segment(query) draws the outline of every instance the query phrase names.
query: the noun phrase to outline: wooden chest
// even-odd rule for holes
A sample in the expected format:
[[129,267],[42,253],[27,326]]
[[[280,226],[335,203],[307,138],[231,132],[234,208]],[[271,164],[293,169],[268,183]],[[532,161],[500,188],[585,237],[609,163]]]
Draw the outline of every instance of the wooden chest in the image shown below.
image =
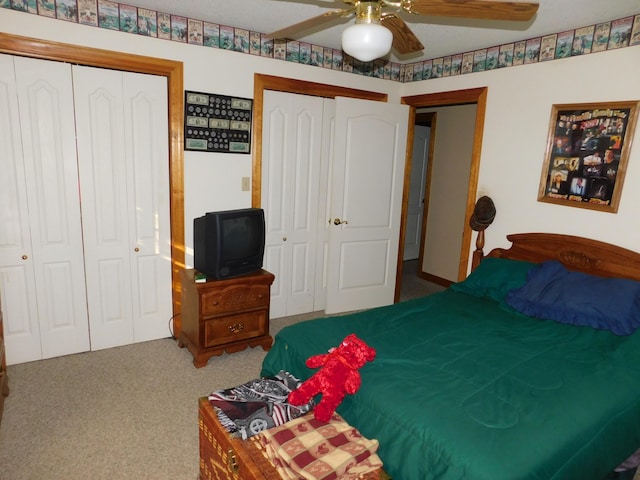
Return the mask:
[[254,440],[250,439],[244,441],[238,438],[232,438],[220,423],[214,410],[205,396],[199,399],[200,462],[200,480],[283,480],[256,445]]
[[[256,441],[250,438],[244,441],[238,438],[232,438],[218,420],[215,411],[209,402],[207,397],[201,397],[199,401],[200,462],[200,480],[282,480],[282,478],[257,446]],[[392,480],[383,470],[366,476],[363,480]]]

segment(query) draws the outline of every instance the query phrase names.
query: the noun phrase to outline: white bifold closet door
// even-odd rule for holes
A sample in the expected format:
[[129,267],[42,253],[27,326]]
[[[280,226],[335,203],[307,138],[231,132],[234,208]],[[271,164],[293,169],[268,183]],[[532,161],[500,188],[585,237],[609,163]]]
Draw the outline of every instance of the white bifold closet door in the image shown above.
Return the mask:
[[75,137],[71,67],[65,64],[0,55],[0,169],[0,262],[1,290],[7,363],[12,364],[89,350],[89,333],[86,308],[84,268]]
[[169,336],[169,321],[171,314],[171,284],[169,203],[167,87],[165,77],[73,66],[76,113],[78,156],[88,305],[92,348],[94,350]]
[[171,292],[166,82],[165,78],[67,65],[62,63],[0,55],[0,164],[4,173],[0,178],[0,277],[7,361],[12,364],[169,336],[168,324],[171,313]]

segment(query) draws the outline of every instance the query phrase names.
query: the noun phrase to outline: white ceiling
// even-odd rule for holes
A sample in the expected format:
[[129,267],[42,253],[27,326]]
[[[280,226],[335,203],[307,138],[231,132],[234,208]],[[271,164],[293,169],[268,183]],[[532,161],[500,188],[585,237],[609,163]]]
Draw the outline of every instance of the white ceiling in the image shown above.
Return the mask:
[[[394,62],[407,63],[461,53],[573,29],[623,17],[640,14],[640,0],[538,0],[539,8],[533,20],[525,23],[458,19],[452,18],[418,16],[403,14],[403,18],[426,48],[422,53],[399,57],[391,53],[389,59]],[[120,2],[140,7],[262,33],[268,33],[328,11],[343,8],[345,4],[332,0],[132,0]],[[296,39],[318,45],[339,49],[342,30],[353,22],[353,16],[315,32],[305,32],[305,36]]]

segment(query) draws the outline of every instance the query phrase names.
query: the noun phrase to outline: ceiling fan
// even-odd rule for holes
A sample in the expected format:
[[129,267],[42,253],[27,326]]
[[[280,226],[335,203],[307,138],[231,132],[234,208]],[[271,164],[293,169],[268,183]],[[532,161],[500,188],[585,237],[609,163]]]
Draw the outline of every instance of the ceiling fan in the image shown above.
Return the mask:
[[399,14],[404,12],[409,14],[491,20],[526,21],[532,18],[538,8],[538,3],[495,0],[334,0],[334,2],[345,4],[346,9],[332,10],[268,34],[269,38],[292,38],[308,29],[320,26],[339,17],[347,17],[355,14],[356,19],[355,24],[347,28],[342,34],[342,46],[344,51],[362,61],[369,61],[387,54],[392,46],[399,55],[422,51],[424,47]]

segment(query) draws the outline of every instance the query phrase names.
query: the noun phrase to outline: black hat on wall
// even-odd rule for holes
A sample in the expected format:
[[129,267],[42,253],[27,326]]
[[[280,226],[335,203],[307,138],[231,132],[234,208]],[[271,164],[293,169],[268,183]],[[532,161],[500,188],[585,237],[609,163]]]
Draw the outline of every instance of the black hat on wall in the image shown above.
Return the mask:
[[495,206],[491,198],[487,196],[482,196],[477,201],[472,215],[469,220],[469,224],[474,231],[483,231],[493,222],[496,212]]

